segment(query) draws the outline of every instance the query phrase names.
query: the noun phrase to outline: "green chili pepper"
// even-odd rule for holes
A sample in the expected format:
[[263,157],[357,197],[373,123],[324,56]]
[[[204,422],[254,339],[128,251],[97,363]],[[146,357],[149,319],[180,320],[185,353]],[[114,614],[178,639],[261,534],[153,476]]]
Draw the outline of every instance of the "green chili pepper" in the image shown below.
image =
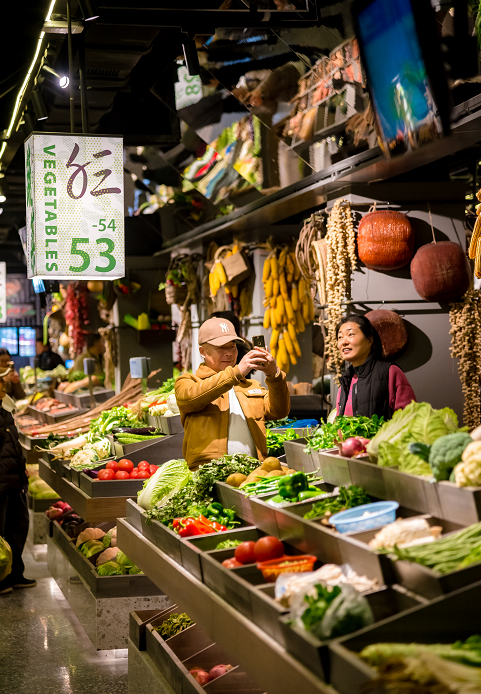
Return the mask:
[[317,489],[316,491],[309,490],[301,492],[298,497],[298,501],[303,501],[320,495],[321,493],[322,495],[322,490]]

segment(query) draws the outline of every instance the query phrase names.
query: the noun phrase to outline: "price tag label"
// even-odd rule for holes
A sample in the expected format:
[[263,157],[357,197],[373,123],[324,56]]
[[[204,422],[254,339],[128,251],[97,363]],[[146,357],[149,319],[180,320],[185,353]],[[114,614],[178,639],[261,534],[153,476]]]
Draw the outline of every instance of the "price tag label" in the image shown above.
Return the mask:
[[26,183],[27,261],[29,278],[58,279],[116,279],[124,277],[125,271],[123,165],[123,139],[108,136],[32,133],[25,143]]
[[178,67],[178,82],[175,83],[175,93],[176,109],[178,110],[196,103],[202,99],[203,95],[201,78],[198,76],[190,76],[188,71],[185,66]]
[[6,288],[6,262],[0,262],[0,323],[5,323],[7,319],[7,311]]

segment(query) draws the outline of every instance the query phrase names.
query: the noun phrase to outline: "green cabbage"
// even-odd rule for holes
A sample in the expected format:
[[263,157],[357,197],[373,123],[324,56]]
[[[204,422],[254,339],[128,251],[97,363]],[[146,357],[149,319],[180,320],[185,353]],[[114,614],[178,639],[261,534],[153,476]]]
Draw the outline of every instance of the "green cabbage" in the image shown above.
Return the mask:
[[103,542],[100,540],[89,540],[82,544],[79,550],[88,558],[99,552],[104,550]]
[[9,544],[0,536],[0,581],[4,580],[11,572],[12,564],[12,551]]
[[97,567],[97,573],[101,576],[125,575],[127,572],[124,567],[119,564],[115,561],[109,561]]
[[135,565],[132,565],[128,572],[129,574],[134,575],[143,574],[143,573],[140,569],[140,568]]
[[[112,546],[116,546],[116,533],[117,529],[115,525],[114,527],[109,530],[104,536],[102,540],[104,547],[104,548],[108,548]],[[112,544],[112,538],[114,538],[114,544]]]
[[132,561],[120,550],[119,550],[116,557],[115,561],[126,569],[126,571],[130,570],[134,565]]
[[185,460],[170,460],[162,465],[151,478],[145,481],[143,489],[138,494],[137,504],[146,510],[151,510],[156,506],[160,506],[181,489],[190,481],[192,475]]
[[421,403],[411,402],[407,407],[394,413],[392,419],[385,423],[368,445],[367,450],[370,458],[382,466],[397,466],[401,472],[422,476],[432,476],[432,470],[428,463],[420,457],[409,451],[409,443],[420,443],[431,445],[439,438],[448,434],[460,431],[457,416],[451,408],[436,410],[428,403]]

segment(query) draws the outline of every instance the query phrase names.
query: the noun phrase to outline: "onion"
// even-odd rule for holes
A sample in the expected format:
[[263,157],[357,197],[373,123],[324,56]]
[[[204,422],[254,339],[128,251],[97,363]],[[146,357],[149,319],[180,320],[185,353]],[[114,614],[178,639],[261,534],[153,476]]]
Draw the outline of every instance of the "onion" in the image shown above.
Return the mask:
[[190,669],[190,673],[202,687],[203,686],[208,683],[211,679],[209,673],[204,670],[196,668]]
[[215,666],[209,671],[209,676],[211,680],[215,679],[223,675],[227,672],[233,669],[233,666],[229,664],[225,665],[224,664],[220,664]]
[[364,443],[364,439],[354,437],[350,437],[342,443],[342,454],[343,456],[351,458],[366,452],[366,444]]

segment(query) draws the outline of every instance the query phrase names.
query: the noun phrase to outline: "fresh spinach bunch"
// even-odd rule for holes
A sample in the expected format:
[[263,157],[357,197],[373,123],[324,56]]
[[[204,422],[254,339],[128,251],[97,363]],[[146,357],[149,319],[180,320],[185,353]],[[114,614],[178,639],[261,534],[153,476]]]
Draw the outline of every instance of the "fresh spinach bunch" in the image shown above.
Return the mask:
[[336,417],[333,423],[328,422],[322,425],[308,438],[305,451],[328,449],[335,446],[334,440],[345,440],[350,437],[373,438],[378,431],[385,422],[384,417],[379,417],[375,415],[371,418],[360,416],[356,417],[340,416]]

